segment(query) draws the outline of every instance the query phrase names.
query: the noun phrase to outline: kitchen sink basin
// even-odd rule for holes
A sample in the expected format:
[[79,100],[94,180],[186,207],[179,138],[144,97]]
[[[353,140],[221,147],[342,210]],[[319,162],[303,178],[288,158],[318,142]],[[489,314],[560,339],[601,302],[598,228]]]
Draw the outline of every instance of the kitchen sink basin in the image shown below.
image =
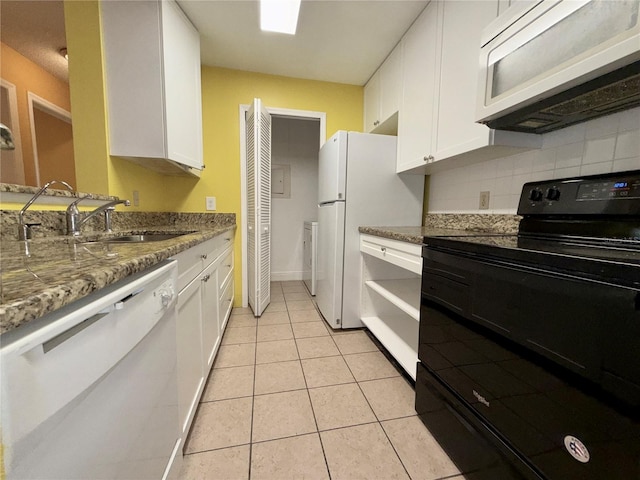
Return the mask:
[[184,233],[179,233],[153,234],[155,233],[143,234],[127,235],[107,238],[81,243],[143,243],[167,240],[171,239],[191,233],[192,232],[182,232]]

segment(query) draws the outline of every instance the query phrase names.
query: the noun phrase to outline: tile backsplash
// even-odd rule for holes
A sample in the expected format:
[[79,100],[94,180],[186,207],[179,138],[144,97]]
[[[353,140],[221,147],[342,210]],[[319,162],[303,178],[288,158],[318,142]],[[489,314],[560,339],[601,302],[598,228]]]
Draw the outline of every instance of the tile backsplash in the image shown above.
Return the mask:
[[[532,181],[640,169],[640,108],[636,108],[544,134],[542,148],[503,158],[495,159],[468,166],[433,174],[430,176],[428,207],[428,213],[466,213],[515,214],[523,184]],[[490,191],[489,210],[479,210],[479,196],[481,191]]]

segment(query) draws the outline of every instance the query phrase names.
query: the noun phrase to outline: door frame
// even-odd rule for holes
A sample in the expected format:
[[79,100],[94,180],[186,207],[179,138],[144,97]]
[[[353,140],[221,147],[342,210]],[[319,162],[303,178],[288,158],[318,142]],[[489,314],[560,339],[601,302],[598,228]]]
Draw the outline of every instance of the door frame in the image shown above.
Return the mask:
[[69,124],[72,124],[72,117],[70,112],[37,95],[30,91],[27,92],[29,118],[31,135],[36,182],[37,186],[41,186],[39,163],[37,144],[37,133],[35,123],[35,118],[34,109],[37,109],[50,115]]
[[21,184],[25,184],[24,171],[24,161],[22,149],[22,139],[20,127],[17,98],[17,91],[16,86],[12,83],[0,78],[0,88],[5,91],[6,91],[9,108],[10,125],[8,125],[11,129],[13,136],[15,148],[13,151],[14,159],[17,163],[16,167],[22,171],[22,180]]
[[[239,104],[239,111],[240,135],[240,165],[241,187],[241,208],[240,221],[236,222],[241,236],[242,260],[242,307],[248,307],[247,251],[246,221],[247,215],[247,200],[246,196],[247,190],[246,173],[247,173],[246,140],[246,113],[252,105],[248,104]],[[283,117],[295,119],[316,119],[320,121],[320,143],[319,148],[324,144],[326,137],[326,112],[311,111],[271,107],[265,106],[265,108],[273,117]]]

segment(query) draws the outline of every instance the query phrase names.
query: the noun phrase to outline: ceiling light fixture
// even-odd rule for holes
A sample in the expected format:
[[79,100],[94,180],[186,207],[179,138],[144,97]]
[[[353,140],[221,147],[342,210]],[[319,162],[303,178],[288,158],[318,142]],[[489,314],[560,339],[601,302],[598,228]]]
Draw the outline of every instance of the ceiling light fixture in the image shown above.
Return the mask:
[[62,47],[64,48],[60,48],[59,52],[61,56],[63,56],[67,61],[68,59],[68,52],[66,47]]
[[295,35],[296,31],[301,0],[260,0],[260,20],[261,30]]

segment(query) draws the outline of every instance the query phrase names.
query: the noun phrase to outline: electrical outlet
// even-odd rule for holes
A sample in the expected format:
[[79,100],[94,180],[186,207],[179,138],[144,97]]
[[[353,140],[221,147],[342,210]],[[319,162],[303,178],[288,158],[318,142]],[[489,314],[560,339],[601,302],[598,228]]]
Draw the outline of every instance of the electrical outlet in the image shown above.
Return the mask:
[[133,193],[133,206],[139,206],[139,192],[138,190],[134,190]]
[[206,197],[206,210],[211,211],[215,211],[216,209],[216,197]]
[[484,210],[489,209],[490,199],[490,192],[488,191],[482,191],[481,193],[480,191],[479,204],[479,209]]

